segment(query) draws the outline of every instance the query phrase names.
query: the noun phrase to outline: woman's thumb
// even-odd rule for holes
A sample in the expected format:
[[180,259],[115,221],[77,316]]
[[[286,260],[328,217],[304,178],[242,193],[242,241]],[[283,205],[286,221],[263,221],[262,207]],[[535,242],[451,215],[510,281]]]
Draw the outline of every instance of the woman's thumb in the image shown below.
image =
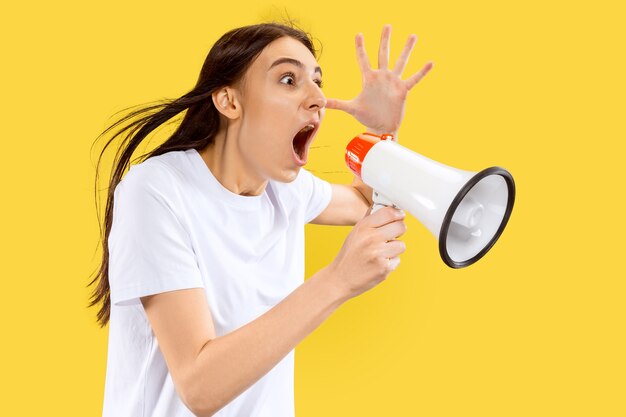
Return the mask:
[[330,98],[327,99],[326,108],[329,109],[335,109],[343,111],[352,114],[352,110],[351,103],[350,101]]

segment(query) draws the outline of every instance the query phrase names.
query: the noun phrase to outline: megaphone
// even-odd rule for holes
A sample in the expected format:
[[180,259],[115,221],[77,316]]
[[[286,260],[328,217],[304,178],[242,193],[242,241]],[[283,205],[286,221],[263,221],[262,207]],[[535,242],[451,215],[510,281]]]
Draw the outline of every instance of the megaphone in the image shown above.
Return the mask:
[[374,190],[372,212],[385,206],[392,206],[408,211],[427,227],[439,242],[439,250],[442,260],[452,268],[467,267],[482,258],[493,246],[505,228],[512,211],[515,197],[515,186],[512,174],[500,167],[491,167],[478,172],[467,171],[447,166],[417,153],[395,142],[392,134],[377,135],[365,133],[354,138],[347,146],[345,156],[346,163],[350,170]]

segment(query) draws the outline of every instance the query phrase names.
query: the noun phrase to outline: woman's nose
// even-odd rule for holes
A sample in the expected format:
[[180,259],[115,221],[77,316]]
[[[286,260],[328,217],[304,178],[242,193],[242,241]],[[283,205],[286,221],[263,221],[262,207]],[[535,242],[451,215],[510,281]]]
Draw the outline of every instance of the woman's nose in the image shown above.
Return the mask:
[[307,99],[306,105],[307,109],[317,111],[325,107],[327,102],[326,97],[317,85],[316,85],[309,95]]

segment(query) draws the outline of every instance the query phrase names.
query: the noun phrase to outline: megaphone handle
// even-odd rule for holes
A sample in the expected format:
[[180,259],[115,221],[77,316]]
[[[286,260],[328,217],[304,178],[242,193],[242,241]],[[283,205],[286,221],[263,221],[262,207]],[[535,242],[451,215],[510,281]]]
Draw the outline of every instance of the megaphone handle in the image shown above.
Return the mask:
[[394,203],[376,191],[374,189],[373,194],[373,203],[372,208],[370,214],[372,214],[384,207],[390,206],[399,209]]

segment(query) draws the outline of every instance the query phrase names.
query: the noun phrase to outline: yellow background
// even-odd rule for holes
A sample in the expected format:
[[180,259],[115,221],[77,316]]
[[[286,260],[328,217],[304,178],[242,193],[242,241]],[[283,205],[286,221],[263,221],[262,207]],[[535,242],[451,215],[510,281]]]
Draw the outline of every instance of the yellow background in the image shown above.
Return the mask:
[[[298,416],[626,416],[624,240],[624,182],[625,12],[618,1],[406,1],[365,2],[320,0],[299,5],[267,1],[209,2],[40,2],[4,5],[0,14],[2,146],[0,172],[2,178],[0,292],[1,344],[0,415],[98,416],[101,412],[106,363],[107,331],[95,326],[95,310],[85,308],[90,290],[85,287],[100,258],[94,190],[96,151],[89,148],[115,112],[132,105],[185,94],[194,84],[212,42],[228,29],[285,15],[284,8],[324,45],[321,62],[327,96],[348,99],[360,92],[360,77],[354,51],[354,35],[362,30],[371,62],[375,64],[381,28],[386,22],[393,25],[391,63],[395,61],[409,33],[417,33],[418,41],[404,76],[409,77],[431,59],[436,66],[411,92],[399,140],[405,146],[449,165],[474,171],[497,164],[513,172],[518,190],[515,208],[507,229],[491,252],[477,264],[462,270],[448,269],[439,258],[435,238],[413,218],[408,219],[407,247],[399,268],[381,285],[344,305],[296,349],[296,403]],[[350,182],[342,157],[346,142],[362,129],[349,115],[329,110],[307,167],[330,182]],[[307,277],[331,261],[350,228],[307,226]]]

